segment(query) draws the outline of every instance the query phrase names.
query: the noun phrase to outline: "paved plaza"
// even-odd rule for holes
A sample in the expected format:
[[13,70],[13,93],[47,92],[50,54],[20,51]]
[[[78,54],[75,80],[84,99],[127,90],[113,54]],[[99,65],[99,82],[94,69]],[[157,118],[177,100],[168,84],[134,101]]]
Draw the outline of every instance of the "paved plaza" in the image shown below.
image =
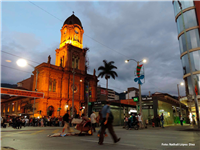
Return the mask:
[[48,137],[47,135],[60,132],[62,131],[62,127],[27,127],[17,130],[10,127],[1,130],[1,147],[10,147],[19,150],[91,150],[108,150],[106,149],[115,150],[166,150],[173,149],[180,150],[184,149],[186,150],[190,149],[195,150],[200,150],[200,132],[193,130],[195,128],[187,125],[182,127],[180,126],[169,126],[164,128],[160,128],[156,127],[157,128],[148,127],[147,129],[137,130],[126,130],[119,126],[113,127],[118,137],[121,137],[121,142],[114,144],[112,140],[110,135],[104,139],[104,145],[98,145],[98,138],[96,133],[92,136],[77,136],[55,137]]

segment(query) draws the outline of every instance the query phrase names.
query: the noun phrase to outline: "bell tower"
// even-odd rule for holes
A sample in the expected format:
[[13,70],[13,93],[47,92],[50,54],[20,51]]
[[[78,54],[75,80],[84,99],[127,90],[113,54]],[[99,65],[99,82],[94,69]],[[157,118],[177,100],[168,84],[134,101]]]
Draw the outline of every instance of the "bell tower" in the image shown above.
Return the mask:
[[66,19],[61,30],[61,37],[60,48],[64,46],[66,44],[70,44],[79,48],[83,48],[83,35],[84,31],[81,23],[79,19],[80,18],[78,18],[74,15],[74,11],[73,13],[70,17]]
[[84,31],[81,22],[78,17],[75,16],[73,11],[73,14],[65,20],[65,21],[60,31],[61,31],[61,39],[59,49],[56,50],[56,60],[55,65],[57,66],[61,66],[65,68],[73,68],[78,69],[84,71],[85,69],[85,50],[81,49],[83,48],[83,35]]

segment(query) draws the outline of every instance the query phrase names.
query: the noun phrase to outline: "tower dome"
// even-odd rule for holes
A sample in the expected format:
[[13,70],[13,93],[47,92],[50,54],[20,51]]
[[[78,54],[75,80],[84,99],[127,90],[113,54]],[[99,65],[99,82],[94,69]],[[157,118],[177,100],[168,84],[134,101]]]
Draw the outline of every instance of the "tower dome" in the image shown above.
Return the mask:
[[68,25],[77,24],[83,29],[81,22],[78,17],[76,17],[73,13],[71,16],[66,19],[63,25],[63,27],[66,23]]

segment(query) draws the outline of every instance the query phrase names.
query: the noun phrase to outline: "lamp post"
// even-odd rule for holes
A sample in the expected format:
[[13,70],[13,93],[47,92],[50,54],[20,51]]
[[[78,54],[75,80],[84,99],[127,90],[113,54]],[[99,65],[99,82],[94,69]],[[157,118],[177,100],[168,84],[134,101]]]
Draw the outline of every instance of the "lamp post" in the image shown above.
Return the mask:
[[177,84],[178,96],[179,103],[180,109],[180,114],[182,117],[182,109],[181,105],[180,98],[179,85],[183,86],[185,84],[182,82],[179,84]]
[[73,119],[74,115],[74,76],[76,72],[75,71],[74,64],[73,66],[73,72],[72,70],[73,76],[73,89],[72,102],[72,114],[71,116]]
[[[142,114],[142,105],[141,92],[141,86],[139,83],[139,100],[140,112],[141,116]],[[146,63],[146,59],[140,60],[142,61],[137,61],[134,59],[128,59],[130,60],[125,60],[125,63],[127,63],[131,60],[135,61],[137,63],[137,67],[140,63],[141,62]]]
[[[18,66],[23,67],[27,66],[28,65],[34,68],[34,69],[36,68],[32,65],[27,63],[28,62],[24,59],[18,59],[16,63],[17,63]],[[37,68],[36,71],[36,77],[35,88],[35,92],[37,92],[37,84],[38,76],[39,72]],[[34,117],[35,103],[35,98],[34,96],[34,100],[33,111],[33,117]]]
[[189,63],[190,73],[191,75],[192,89],[194,97],[195,104],[196,108],[196,114],[198,126],[198,129],[200,129],[199,115],[199,111],[198,100],[196,96],[195,90],[194,86],[195,87],[193,75],[191,62],[189,50],[187,38],[185,27],[184,18],[182,9],[182,5],[180,1],[178,0],[179,7],[180,5],[182,19],[183,25],[184,34],[186,43],[187,54]]

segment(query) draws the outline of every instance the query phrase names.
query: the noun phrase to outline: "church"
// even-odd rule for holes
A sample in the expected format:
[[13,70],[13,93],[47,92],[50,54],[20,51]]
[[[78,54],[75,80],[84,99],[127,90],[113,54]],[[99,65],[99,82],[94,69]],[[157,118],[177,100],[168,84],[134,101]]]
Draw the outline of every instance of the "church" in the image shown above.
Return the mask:
[[[40,65],[36,66],[33,72],[34,76],[30,78],[32,78],[32,91],[35,91],[44,93],[44,98],[40,98],[35,100],[35,104],[34,117],[49,116],[63,116],[66,112],[66,110],[70,110],[70,115],[72,115],[72,101],[74,101],[74,109],[75,113],[81,114],[80,109],[81,107],[86,109],[88,105],[88,102],[92,102],[96,101],[97,97],[97,84],[98,80],[97,78],[95,68],[92,76],[87,73],[88,63],[87,64],[86,54],[89,48],[83,48],[83,35],[84,31],[80,19],[73,14],[66,19],[61,29],[61,38],[59,48],[55,50],[56,59],[55,61],[55,65],[51,64],[51,58],[49,55],[47,63],[41,63]],[[19,98],[15,101],[13,98],[12,104],[7,104],[8,105],[17,104],[16,109],[13,109],[13,114],[19,114],[20,109],[20,113],[24,113],[33,114],[32,110],[25,110],[25,105],[29,103],[33,105],[34,103],[34,98],[25,98],[19,99]],[[17,83],[23,86],[24,81]]]
[[[37,92],[44,92],[44,98],[36,100],[36,110],[42,110],[41,115],[56,116],[58,115],[63,116],[66,112],[67,109],[69,109],[72,115],[72,101],[74,97],[74,112],[79,113],[79,109],[83,106],[87,107],[87,102],[88,98],[90,103],[96,101],[97,76],[95,74],[95,69],[93,75],[87,74],[87,67],[86,54],[89,48],[83,48],[83,35],[84,31],[80,19],[73,14],[66,19],[61,29],[61,39],[59,48],[55,50],[56,54],[56,58],[55,65],[50,64],[50,55],[47,63],[43,63],[35,67],[34,73],[33,91],[35,86],[37,73],[38,70],[37,87]],[[74,82],[73,79],[73,74],[74,76]]]

